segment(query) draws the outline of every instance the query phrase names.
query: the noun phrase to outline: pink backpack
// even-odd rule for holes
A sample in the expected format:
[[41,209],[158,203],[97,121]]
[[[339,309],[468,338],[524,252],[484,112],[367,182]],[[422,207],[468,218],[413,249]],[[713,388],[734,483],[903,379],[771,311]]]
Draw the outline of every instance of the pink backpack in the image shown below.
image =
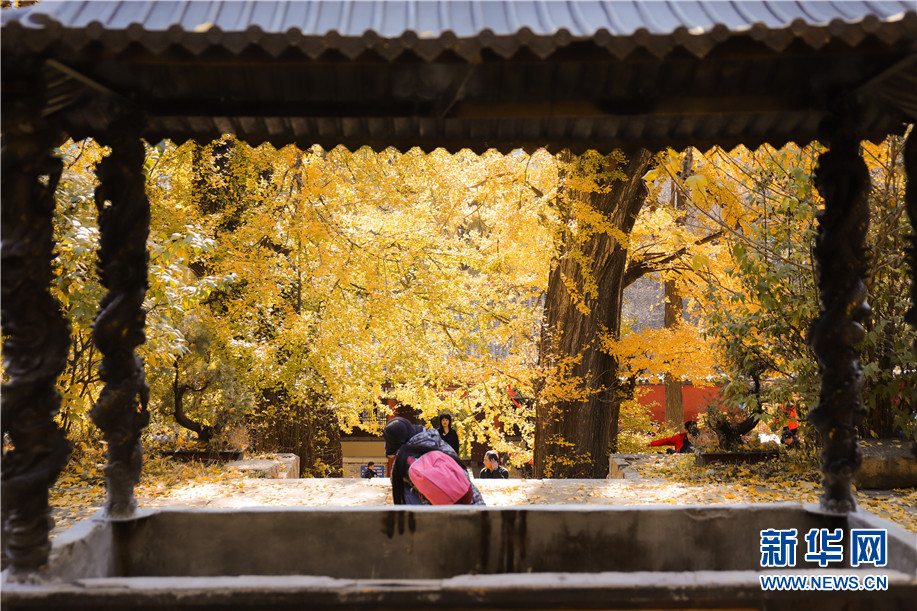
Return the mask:
[[430,451],[415,460],[408,459],[409,465],[408,476],[415,488],[433,505],[464,504],[470,504],[472,499],[471,485],[465,472],[459,465],[454,458],[441,451]]

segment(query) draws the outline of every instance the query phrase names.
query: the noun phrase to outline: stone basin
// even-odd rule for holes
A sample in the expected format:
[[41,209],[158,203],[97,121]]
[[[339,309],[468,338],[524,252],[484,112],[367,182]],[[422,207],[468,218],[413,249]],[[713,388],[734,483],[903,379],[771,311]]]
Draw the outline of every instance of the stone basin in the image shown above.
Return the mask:
[[[775,504],[681,506],[624,506],[410,507],[203,509],[174,508],[142,511],[131,519],[111,521],[98,516],[78,524],[55,539],[51,560],[41,574],[27,582],[15,582],[4,573],[2,609],[364,609],[806,609],[912,609],[917,596],[917,535],[861,509],[847,516],[825,515],[809,505]],[[885,529],[888,533],[887,566],[851,568],[848,557],[826,569],[804,560],[804,534],[813,528],[844,529],[846,543],[851,528]],[[885,591],[762,591],[760,575],[882,576],[888,583]],[[796,568],[761,570],[761,530],[795,528],[799,532]]]

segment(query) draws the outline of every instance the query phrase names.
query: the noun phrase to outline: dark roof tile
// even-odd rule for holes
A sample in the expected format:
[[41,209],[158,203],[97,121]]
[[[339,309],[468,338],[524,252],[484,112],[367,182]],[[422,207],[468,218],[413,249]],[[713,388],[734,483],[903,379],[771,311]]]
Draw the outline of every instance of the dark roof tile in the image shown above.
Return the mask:
[[[68,38],[76,47],[82,46],[79,35],[102,39],[100,30],[120,30],[136,23],[144,26],[136,35],[150,49],[163,47],[152,39],[174,29],[185,35],[175,40],[197,54],[209,46],[224,46],[232,51],[243,47],[238,36],[249,33],[255,43],[261,34],[285,34],[293,29],[306,38],[336,33],[325,42],[352,55],[382,39],[410,41],[420,39],[439,42],[438,51],[457,46],[459,39],[481,38],[486,45],[504,52],[521,44],[531,44],[542,55],[575,39],[631,37],[640,32],[639,40],[656,52],[673,48],[674,42],[668,39],[680,32],[678,44],[697,54],[710,47],[689,38],[709,36],[719,25],[737,33],[756,28],[767,42],[783,49],[795,31],[832,26],[832,35],[842,36],[838,22],[848,29],[869,31],[914,9],[913,2],[795,2],[766,0],[731,2],[705,0],[656,2],[587,0],[577,2],[518,0],[431,2],[415,0],[331,1],[295,2],[271,0],[166,2],[104,0],[89,2],[47,0],[27,9],[4,11],[3,24],[26,15],[35,17],[21,22],[28,30],[39,30],[51,22],[77,34]],[[46,46],[54,40],[32,31]],[[825,36],[811,35],[807,37],[817,46]],[[901,36],[897,30],[887,30],[885,36]],[[198,40],[206,31],[211,33],[204,41]],[[780,35],[763,36],[778,30]]]
[[[532,149],[547,144],[580,152],[588,148],[734,145],[809,141],[837,94],[858,95],[868,103],[867,137],[878,138],[917,117],[917,66],[905,62],[917,52],[917,13],[912,2],[626,1],[406,1],[66,2],[47,0],[29,8],[2,10],[3,85],[16,75],[14,59],[23,48],[45,58],[59,95],[47,106],[73,136],[95,135],[111,121],[105,95],[134,100],[146,117],[145,138],[208,139],[229,131],[255,144],[260,142],[406,148]],[[867,92],[861,84],[876,81]]]

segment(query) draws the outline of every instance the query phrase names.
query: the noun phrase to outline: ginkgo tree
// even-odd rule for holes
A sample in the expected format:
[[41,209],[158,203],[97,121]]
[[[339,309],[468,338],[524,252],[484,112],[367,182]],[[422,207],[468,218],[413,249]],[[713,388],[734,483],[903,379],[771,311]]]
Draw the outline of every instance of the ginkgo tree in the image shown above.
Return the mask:
[[590,153],[577,158],[567,154],[560,156],[555,189],[544,196],[558,220],[554,224],[554,251],[546,294],[544,318],[539,348],[540,377],[537,390],[534,468],[536,477],[604,477],[608,470],[607,457],[617,435],[619,409],[630,389],[622,387],[618,360],[600,344],[603,333],[617,340],[619,334],[629,235],[648,192],[641,177],[650,167],[653,155],[642,149],[627,159],[621,153],[605,156]]
[[[623,435],[613,441],[610,451],[641,451],[657,429],[639,398],[646,390],[638,384],[638,380],[666,381],[666,420],[680,432],[682,425],[681,388],[686,383],[700,386],[719,384],[722,374],[717,351],[705,335],[700,316],[705,303],[698,299],[709,282],[715,281],[721,271],[717,266],[723,246],[721,239],[723,232],[702,222],[680,201],[699,179],[687,170],[693,166],[691,150],[680,153],[669,150],[656,155],[651,169],[641,177],[647,185],[647,198],[626,240],[627,258],[622,284],[626,289],[642,278],[665,287],[661,300],[652,306],[665,310],[665,327],[642,324],[635,331],[632,320],[622,320],[617,334],[604,329],[599,333],[600,348],[619,364],[618,372],[623,396],[619,415]],[[678,191],[665,173],[665,168],[676,168],[675,172],[686,184]]]
[[[819,203],[808,178],[817,148],[695,153],[693,174],[683,174],[683,154],[615,156],[444,152],[253,147],[228,136],[209,144],[164,142],[149,147],[145,169],[152,208],[148,341],[143,347],[158,426],[177,420],[202,432],[244,424],[256,445],[278,445],[301,454],[306,473],[322,475],[340,465],[339,431],[357,426],[378,434],[378,420],[368,417],[383,396],[417,408],[426,420],[450,410],[466,443],[476,440],[510,455],[517,466],[535,457],[536,473],[545,476],[603,476],[617,432],[619,406],[632,398],[634,377],[648,371],[696,381],[722,371],[747,391],[749,377],[769,380],[760,403],[811,397],[814,362],[804,343],[804,327],[817,308],[808,249]],[[94,275],[95,217],[93,167],[106,151],[90,141],[63,146],[67,168],[58,191],[59,280],[54,290],[67,308],[74,330],[74,353],[60,385],[65,395],[63,418],[80,426],[98,389],[97,360],[88,333],[101,290]],[[909,345],[895,291],[905,278],[902,260],[875,263],[871,286],[879,296],[868,349],[877,352],[866,368],[872,403],[899,406],[896,389],[914,370],[900,346]],[[619,320],[622,290],[647,272],[672,282],[697,310],[670,329],[630,333]],[[900,142],[867,148],[876,181],[877,239],[902,240]],[[681,191],[693,205],[691,216],[667,206],[657,192],[664,182]],[[538,401],[512,401],[511,389]],[[522,443],[508,438],[509,432],[522,432]]]
[[625,320],[619,336],[603,333],[601,339],[603,347],[622,364],[622,375],[629,376],[671,377],[679,380],[701,384],[718,377],[719,355],[705,336],[701,318],[703,309],[710,304],[704,297],[711,283],[717,283],[725,272],[721,264],[725,250],[722,230],[706,222],[688,209],[675,207],[672,195],[675,185],[665,171],[671,171],[684,182],[679,192],[689,195],[704,179],[702,175],[684,176],[684,158],[690,151],[678,153],[670,149],[656,156],[653,169],[643,175],[649,190],[646,206],[642,209],[628,238],[628,259],[623,278],[626,287],[645,275],[660,283],[673,283],[676,294],[689,303],[686,317],[679,313],[671,325],[661,328],[646,326],[639,331],[632,331]]
[[[786,410],[777,406],[793,406],[801,418],[817,400],[819,382],[815,357],[807,343],[807,329],[818,313],[816,270],[810,251],[817,231],[817,216],[823,204],[810,179],[822,147],[816,143],[803,148],[790,144],[778,150],[765,146],[753,152],[740,147],[730,152],[717,149],[696,157],[695,176],[681,182],[678,177],[678,159],[674,155],[664,159],[659,170],[685,192],[709,231],[721,231],[723,248],[698,261],[697,267],[716,271],[705,275],[695,298],[702,307],[704,332],[717,350],[728,378],[726,394],[732,402],[754,411],[765,406],[785,421]],[[864,342],[860,345],[865,381],[863,396],[868,413],[861,433],[872,436],[889,436],[903,432],[914,437],[914,407],[906,393],[917,386],[917,371],[911,350],[915,331],[905,324],[907,269],[904,248],[909,228],[904,209],[903,139],[892,137],[880,144],[863,143],[862,152],[872,177],[870,243],[899,244],[899,248],[876,249],[869,265],[867,285],[872,312]]]
[[[377,426],[375,420],[360,417],[383,392],[419,409],[427,419],[447,407],[463,416],[458,421],[467,434],[525,459],[526,448],[509,445],[492,422],[531,428],[527,414],[507,398],[507,385],[529,386],[532,374],[533,342],[547,258],[537,251],[551,248],[542,210],[528,186],[548,163],[532,164],[529,156],[409,151],[334,150],[257,147],[226,141],[193,153],[196,168],[185,181],[209,192],[196,208],[219,245],[198,262],[198,268],[218,277],[236,279],[215,293],[210,305],[225,345],[256,396],[257,407],[250,421],[262,429],[295,422],[333,445],[338,427]],[[333,452],[315,463],[317,474],[331,467]]]
[[[58,150],[65,164],[56,195],[58,205],[55,211],[55,237],[59,245],[55,262],[57,274],[52,293],[61,303],[71,327],[71,349],[66,369],[57,383],[63,398],[60,417],[69,436],[78,442],[73,446],[79,448],[95,435],[95,428],[89,425],[88,413],[101,388],[98,368],[101,356],[93,345],[91,329],[103,291],[96,272],[96,252],[98,245],[97,211],[93,193],[96,186],[95,167],[108,150],[91,140],[78,142],[68,141]],[[147,340],[140,350],[153,379],[160,368],[169,366],[184,349],[184,338],[178,327],[186,312],[194,310],[207,293],[219,282],[212,278],[198,281],[186,263],[193,254],[211,248],[213,244],[175,202],[157,200],[157,192],[170,191],[174,177],[169,169],[167,146],[149,147],[144,170],[151,199],[159,204],[153,207],[150,238],[150,286],[144,306],[147,310]]]
[[[309,444],[310,472],[320,474],[332,468],[336,432],[341,427],[378,425],[360,416],[384,392],[418,408],[427,419],[446,408],[455,412],[468,440],[477,439],[524,461],[531,455],[531,404],[510,401],[508,388],[530,393],[553,221],[535,192],[551,190],[557,169],[550,155],[397,152],[252,147],[228,137],[209,144],[163,142],[149,147],[145,169],[152,208],[147,342],[143,347],[154,410],[154,432],[162,432],[173,418],[207,438],[228,419],[244,420],[255,437],[278,439],[298,430],[285,444]],[[54,291],[67,308],[76,339],[69,370],[61,380],[65,419],[82,427],[99,385],[90,329],[101,291],[95,272],[95,166],[106,151],[91,141],[69,142],[60,150],[68,164],[58,192],[59,281]],[[528,443],[508,442],[503,431],[521,430]]]
[[[784,424],[791,405],[801,417],[817,400],[819,382],[814,355],[807,345],[806,330],[819,311],[811,249],[821,202],[810,178],[821,147],[815,144],[802,149],[790,144],[779,151],[767,146],[753,152],[740,148],[730,152],[714,149],[705,155],[695,150],[691,174],[684,174],[685,152],[666,151],[658,156],[656,168],[644,175],[652,192],[629,237],[627,279],[653,272],[660,281],[672,281],[691,304],[690,316],[669,329],[645,329],[633,334],[625,326],[619,334],[602,333],[603,348],[621,363],[621,375],[668,374],[693,381],[724,380],[727,403],[751,418],[732,424],[715,414],[713,423],[736,438],[739,424],[745,432],[769,412],[768,423]],[[902,139],[892,138],[880,144],[863,143],[863,153],[872,174],[872,240],[902,245],[871,261],[868,282],[873,313],[862,348],[865,379],[864,402],[868,410],[862,432],[869,436],[914,435],[914,408],[908,393],[917,386],[912,352],[913,332],[905,323],[907,272],[904,249],[909,228],[904,215]],[[690,204],[689,210],[674,210],[661,190],[674,187]]]
[[[207,438],[231,415],[242,416],[255,439],[283,442],[302,454],[309,473],[326,473],[340,456],[334,448],[339,427],[378,425],[362,415],[382,393],[418,408],[426,419],[444,410],[453,411],[466,440],[476,439],[511,455],[517,464],[528,461],[536,435],[532,402],[510,400],[508,388],[530,396],[536,383],[551,390],[553,400],[570,402],[585,386],[564,377],[562,356],[548,369],[537,367],[542,308],[548,294],[548,265],[552,258],[581,266],[572,276],[562,265],[555,268],[554,290],[562,289],[581,316],[600,295],[604,278],[590,271],[585,246],[595,235],[606,235],[624,243],[627,235],[589,201],[623,173],[594,174],[603,159],[589,156],[575,163],[546,153],[508,155],[409,151],[335,150],[253,147],[226,137],[206,145],[161,143],[149,148],[146,169],[153,214],[150,244],[152,281],[146,304],[151,325],[144,348],[155,411],[160,424],[172,417]],[[85,142],[71,145],[96,151],[67,172],[75,183],[85,183],[79,222],[69,224],[85,246],[61,249],[61,268],[92,270],[92,166],[105,151]],[[77,328],[89,329],[95,301],[89,292],[74,302],[86,311]],[[522,445],[506,440],[508,430],[522,432]],[[91,274],[84,276],[88,288],[99,291]],[[93,376],[90,347],[84,370]],[[590,436],[590,430],[573,418],[570,423]]]

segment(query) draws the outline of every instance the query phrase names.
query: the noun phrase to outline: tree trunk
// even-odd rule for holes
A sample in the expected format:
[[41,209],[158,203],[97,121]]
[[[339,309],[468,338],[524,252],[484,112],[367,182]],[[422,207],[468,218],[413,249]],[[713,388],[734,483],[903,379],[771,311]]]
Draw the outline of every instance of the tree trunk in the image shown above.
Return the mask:
[[174,367],[175,371],[175,376],[173,381],[174,409],[173,413],[176,423],[183,427],[197,434],[198,441],[205,443],[209,443],[213,436],[214,432],[213,427],[207,426],[196,422],[190,419],[184,411],[183,400],[184,394],[188,391],[203,391],[207,384],[205,383],[203,387],[193,387],[189,385],[180,383],[180,371],[179,362],[176,360]]
[[[582,386],[591,391],[585,398],[573,400],[553,397],[539,389],[536,406],[535,477],[604,478],[607,472],[607,452],[617,435],[618,415],[621,398],[619,391],[618,364],[611,356],[600,350],[598,333],[605,332],[616,336],[619,332],[627,253],[624,247],[605,232],[591,237],[582,249],[599,289],[595,298],[585,297],[588,314],[578,309],[564,281],[582,290],[584,275],[577,260],[569,256],[556,262],[550,273],[540,347],[540,365],[544,371],[556,370],[569,358],[577,359],[564,373],[580,380]],[[614,182],[607,191],[599,193],[576,193],[572,196],[586,198],[595,209],[602,212],[613,226],[626,234],[630,232],[647,194],[642,178],[652,162],[652,156],[647,150],[639,150],[625,168],[626,179]]]
[[[665,402],[665,418],[667,423],[681,426],[684,421],[684,413],[682,391],[683,381],[666,372],[664,378]],[[668,329],[674,327],[681,318],[683,310],[683,300],[676,290],[674,281],[668,280],[664,282],[665,290],[664,319],[664,327]]]
[[[870,393],[874,402],[869,406],[860,429],[861,437],[878,439],[894,437],[897,430],[895,419],[896,409],[899,403],[907,400],[905,387],[903,383],[899,383],[900,387],[885,393],[874,391]],[[864,355],[863,361],[877,363],[880,371],[889,372],[895,368],[888,353],[879,350],[869,350]],[[887,345],[894,345],[894,325],[887,325],[891,332],[883,333]],[[880,383],[889,381],[880,379]]]
[[343,471],[343,457],[339,422],[332,408],[326,406],[324,397],[312,394],[302,403],[290,405],[287,391],[281,389],[262,389],[258,407],[248,420],[248,427],[252,437],[252,450],[259,452],[293,452],[300,458],[300,475],[309,477],[340,476]]
[[[665,376],[665,417],[667,423],[681,426],[684,421],[684,412],[682,390],[683,382],[667,372]],[[664,282],[664,293],[665,297],[664,312],[664,328],[669,329],[677,325],[683,316],[684,306],[683,299],[678,292],[675,281],[670,279]],[[673,181],[671,195],[671,204],[677,213],[686,210],[687,206],[685,199],[684,191],[676,188]],[[693,148],[689,147],[685,154],[679,178],[683,181],[692,173],[693,161]],[[676,218],[676,225],[684,225],[684,218],[680,216]]]
[[332,477],[343,477],[343,456],[339,422],[333,409],[317,404],[307,407],[306,425],[300,438],[300,457],[303,471],[316,475],[324,475]]
[[750,416],[737,423],[732,423],[725,415],[720,419],[716,420],[712,423],[712,427],[718,438],[720,446],[724,451],[731,452],[737,451],[743,442],[742,437],[750,432],[754,429],[758,422],[756,416]]

